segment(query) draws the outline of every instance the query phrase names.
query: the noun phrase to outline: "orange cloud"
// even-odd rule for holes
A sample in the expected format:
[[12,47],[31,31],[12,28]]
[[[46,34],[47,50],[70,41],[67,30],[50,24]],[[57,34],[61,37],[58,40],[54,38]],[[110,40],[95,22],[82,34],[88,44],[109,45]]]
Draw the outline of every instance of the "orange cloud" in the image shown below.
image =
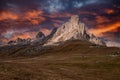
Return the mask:
[[[4,20],[13,19],[11,20],[16,20],[24,22],[27,21],[32,24],[35,25],[37,25],[42,22],[46,20],[44,16],[43,18],[44,13],[43,15],[43,11],[39,10],[33,10],[31,11],[27,11],[23,13],[19,14],[13,13],[15,12],[6,11],[2,11],[0,14],[0,21]],[[17,24],[19,24],[18,22]],[[21,24],[21,23],[20,22],[20,24]]]
[[107,22],[111,21],[107,18],[102,16],[96,16],[96,22],[99,24]]
[[[13,34],[13,36],[9,39],[2,39],[2,42],[6,43],[11,40],[16,40],[18,38],[26,39],[29,38],[34,39],[36,36],[38,32],[29,32],[25,33],[17,33]],[[41,33],[42,32],[47,36],[49,33],[50,35],[51,30],[44,28],[40,28]]]
[[2,39],[1,42],[3,43],[7,43],[8,41],[8,39]]
[[44,28],[40,28],[40,31],[44,33],[46,36],[50,34],[51,30]]
[[90,29],[89,32],[95,34],[97,36],[104,36],[103,33],[110,32],[118,31],[117,30],[119,27],[120,29],[120,22],[115,22],[117,23],[106,25],[101,25],[94,29]]
[[38,25],[39,23],[39,21],[37,20],[31,20],[31,23],[34,25]]
[[23,33],[19,34],[14,35],[16,34],[14,34],[12,38],[9,40],[16,40],[18,38],[26,39],[29,38],[34,38],[36,33],[37,32],[28,32],[30,33],[26,33],[22,34]]
[[34,25],[37,25],[42,22],[46,20],[42,15],[43,15],[43,11],[37,11],[33,10],[35,11],[30,11],[26,12],[23,19],[28,20]]
[[105,9],[105,11],[107,14],[111,14],[115,12],[113,9]]
[[38,16],[43,14],[43,11],[39,11],[33,10],[34,11],[29,11],[25,13],[25,18],[28,19],[34,18],[38,18]]
[[19,18],[20,17],[16,14],[12,12],[6,11],[4,11],[0,13],[0,21],[3,20],[10,19],[15,20]]

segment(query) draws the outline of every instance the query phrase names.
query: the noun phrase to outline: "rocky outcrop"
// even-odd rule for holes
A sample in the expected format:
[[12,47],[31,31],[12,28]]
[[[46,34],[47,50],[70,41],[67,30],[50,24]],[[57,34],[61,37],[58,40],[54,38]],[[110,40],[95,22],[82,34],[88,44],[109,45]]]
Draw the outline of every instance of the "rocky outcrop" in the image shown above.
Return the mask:
[[20,38],[17,38],[16,43],[17,44],[21,45],[26,44],[30,44],[31,43],[31,39],[30,38],[24,39]]
[[10,40],[8,43],[8,45],[22,45],[31,44],[31,39],[29,38],[26,39],[18,38],[15,40]]
[[42,32],[38,32],[37,36],[36,34],[36,39],[37,39],[41,40],[45,38],[45,36]]
[[8,43],[8,45],[15,45],[16,43],[16,41],[12,40],[11,39]]
[[54,28],[48,36],[46,36],[45,41],[46,41],[52,38],[56,32],[57,30],[57,28]]
[[44,33],[40,32],[38,32],[34,41],[32,41],[32,44],[42,44],[45,38],[45,37]]
[[85,24],[79,21],[79,16],[77,15],[73,15],[75,16],[72,16],[70,20],[62,25],[60,28],[58,28],[53,36],[48,42],[47,44],[49,45],[50,44],[51,45],[58,42],[69,40],[76,40],[76,39],[80,40],[84,40],[89,41],[95,44],[101,45],[105,45],[105,43],[96,37],[92,34],[88,33],[87,29],[86,28]]
[[106,45],[106,43],[98,38],[92,34],[89,34],[90,38],[89,37],[89,41],[95,44],[102,45]]
[[[38,43],[36,44],[42,45],[46,43],[46,41],[47,43],[49,39],[50,40],[52,38],[55,33],[57,29],[58,28],[54,28],[49,35],[45,36],[42,32],[41,37],[35,39],[38,39],[33,42],[36,43]],[[42,35],[43,35],[43,36],[42,37]],[[36,37],[37,37],[37,36],[36,35]]]

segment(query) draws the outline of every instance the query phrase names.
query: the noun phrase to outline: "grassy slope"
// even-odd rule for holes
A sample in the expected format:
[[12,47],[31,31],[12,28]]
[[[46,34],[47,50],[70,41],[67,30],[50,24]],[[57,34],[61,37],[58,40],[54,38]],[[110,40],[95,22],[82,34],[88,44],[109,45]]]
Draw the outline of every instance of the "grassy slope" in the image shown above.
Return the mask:
[[[0,64],[0,80],[120,80],[120,56],[114,56],[112,55],[119,51],[120,53],[120,49],[116,48],[98,47],[91,47],[92,44],[86,42],[78,41],[74,41],[70,42],[67,42],[64,44],[58,47],[47,48],[49,49],[47,50],[38,51],[35,53],[43,53],[41,54],[34,55],[34,57],[26,57],[29,54],[25,55],[21,54],[20,53],[25,51],[32,47],[33,50],[33,46],[24,46],[24,48],[22,47],[16,47],[16,49],[14,49],[14,48],[9,51],[5,51],[8,52],[12,52],[10,53],[6,53],[6,59],[2,59],[1,57]],[[22,56],[22,58],[20,60],[19,57],[16,55]],[[12,55],[13,58],[7,58]],[[2,53],[4,52],[1,52],[1,56],[3,56]],[[32,55],[34,52],[34,51],[31,52],[33,52]]]

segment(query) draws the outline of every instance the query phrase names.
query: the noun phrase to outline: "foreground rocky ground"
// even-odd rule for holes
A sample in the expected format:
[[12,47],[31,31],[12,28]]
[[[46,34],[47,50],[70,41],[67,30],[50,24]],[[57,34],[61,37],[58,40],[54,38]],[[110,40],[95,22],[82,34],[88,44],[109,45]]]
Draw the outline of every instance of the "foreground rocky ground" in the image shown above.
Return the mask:
[[[25,49],[29,50],[29,47],[22,49],[24,47],[16,47],[15,51],[10,51],[15,53],[4,53],[7,55],[3,57],[3,51],[2,53],[1,51],[0,68],[0,80],[120,80],[120,53],[119,55],[120,49],[118,48],[109,48],[102,46],[98,46],[85,42],[75,41],[71,41],[73,42],[67,42],[61,45],[61,46],[49,48],[45,50],[42,50],[43,51],[41,55],[41,50],[40,51],[38,50],[39,53],[35,54],[37,55],[32,56],[32,53],[29,57],[28,53],[27,55],[24,55],[19,53],[24,52]],[[10,52],[8,51],[6,51],[6,52]]]

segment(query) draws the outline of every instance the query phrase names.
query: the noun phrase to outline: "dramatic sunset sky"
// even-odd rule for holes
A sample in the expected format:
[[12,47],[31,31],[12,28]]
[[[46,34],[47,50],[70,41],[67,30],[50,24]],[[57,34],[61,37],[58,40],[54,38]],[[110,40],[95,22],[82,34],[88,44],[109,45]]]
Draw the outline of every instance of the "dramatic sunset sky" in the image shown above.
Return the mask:
[[109,40],[113,41],[120,42],[120,0],[0,0],[0,43],[10,41],[8,40],[13,40],[19,37],[22,38],[34,38],[37,32],[40,31],[44,32],[45,35],[49,34],[51,29],[55,28],[53,27],[58,27],[70,18],[70,16],[74,15],[75,14],[80,16],[80,20],[85,23],[89,30],[89,32],[93,33],[98,37],[102,37]]

